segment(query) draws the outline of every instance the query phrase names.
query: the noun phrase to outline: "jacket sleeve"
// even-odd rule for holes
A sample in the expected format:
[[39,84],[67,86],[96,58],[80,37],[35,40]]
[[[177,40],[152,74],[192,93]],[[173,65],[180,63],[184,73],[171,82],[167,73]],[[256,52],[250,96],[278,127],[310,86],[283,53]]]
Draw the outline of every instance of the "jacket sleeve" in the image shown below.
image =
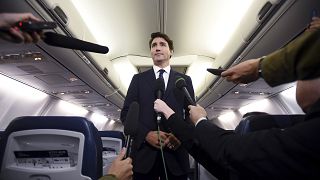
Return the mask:
[[[135,101],[139,103],[139,95],[140,97],[139,90],[140,76],[139,74],[135,74],[133,77],[129,86],[127,94],[125,98],[124,104],[122,109],[121,112],[120,118],[123,124],[124,124],[126,119],[129,108],[131,103]],[[135,144],[137,147],[138,148],[144,143],[146,135],[150,130],[146,128],[143,124],[139,123],[139,130],[137,136],[136,138],[135,136]]]
[[222,165],[210,160],[210,153],[208,153],[203,149],[201,147],[198,140],[195,137],[195,129],[193,125],[184,121],[176,116],[176,114],[174,114],[169,117],[169,119],[165,121],[165,125],[173,132],[182,143],[182,145],[194,159],[198,162],[213,175],[219,179],[223,180],[225,179],[229,179],[229,172],[225,163]]
[[320,72],[318,69],[320,66],[320,30],[316,30],[311,32],[306,32],[293,41],[288,44],[284,47],[267,56],[262,62],[262,73],[263,77],[267,83],[271,86],[276,86],[281,84],[286,83],[292,82],[296,80],[311,79],[320,76]]

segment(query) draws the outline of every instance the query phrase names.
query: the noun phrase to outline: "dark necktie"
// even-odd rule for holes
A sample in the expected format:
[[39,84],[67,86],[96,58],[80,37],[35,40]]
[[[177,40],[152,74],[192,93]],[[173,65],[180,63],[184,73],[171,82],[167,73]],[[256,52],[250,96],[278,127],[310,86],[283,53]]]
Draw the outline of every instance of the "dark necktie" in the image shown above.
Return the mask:
[[166,71],[163,69],[161,69],[157,72],[159,72],[159,78],[163,78],[163,73]]
[[165,80],[164,82],[163,73],[166,71],[164,69],[160,69],[158,72],[159,72],[159,78],[161,78],[163,80],[164,84],[164,91],[166,89]]

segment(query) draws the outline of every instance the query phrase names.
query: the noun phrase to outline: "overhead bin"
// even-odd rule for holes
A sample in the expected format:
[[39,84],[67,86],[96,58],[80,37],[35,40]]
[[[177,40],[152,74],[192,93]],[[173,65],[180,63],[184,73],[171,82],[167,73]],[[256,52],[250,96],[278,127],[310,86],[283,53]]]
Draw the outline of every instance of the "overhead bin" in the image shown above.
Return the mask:
[[[81,51],[76,51],[70,52],[76,55],[68,55],[73,57],[67,59],[60,55],[67,53],[70,50],[50,47],[43,43],[39,44],[49,51],[50,51],[50,54],[54,54],[57,59],[70,70],[79,76],[82,80],[88,84],[100,94],[112,103],[119,108],[122,107],[124,96],[118,91],[119,87],[116,87],[114,82],[118,81],[119,78],[116,73],[105,73],[105,67],[101,67],[95,62],[107,59],[105,54],[100,54]],[[44,16],[48,16],[60,24],[61,32],[58,28],[58,33],[68,35],[84,41],[95,43],[97,42],[71,1],[59,0],[26,0],[37,12]],[[115,72],[111,62],[108,62],[108,72]],[[63,52],[55,52],[58,50]]]
[[273,14],[281,4],[280,4],[282,0],[261,0],[257,1],[254,1],[243,18],[239,29],[239,33],[240,33],[244,42],[248,42],[251,38],[257,31],[262,24],[266,20],[271,16],[273,15]]
[[[291,39],[304,29],[311,19],[310,15],[313,9],[319,8],[320,4],[317,0],[306,1],[300,0],[278,0],[276,1],[254,1],[248,12],[245,16],[238,31],[233,36],[226,47],[216,59],[216,61],[220,63],[222,67],[227,68],[244,60],[261,57],[283,46]],[[207,92],[200,96],[198,103],[205,107],[208,107],[231,91],[236,85],[227,81],[222,78],[217,78],[212,84]],[[283,88],[279,88],[274,92],[271,95],[278,93],[287,88],[285,85]],[[300,13],[305,11],[304,15]]]

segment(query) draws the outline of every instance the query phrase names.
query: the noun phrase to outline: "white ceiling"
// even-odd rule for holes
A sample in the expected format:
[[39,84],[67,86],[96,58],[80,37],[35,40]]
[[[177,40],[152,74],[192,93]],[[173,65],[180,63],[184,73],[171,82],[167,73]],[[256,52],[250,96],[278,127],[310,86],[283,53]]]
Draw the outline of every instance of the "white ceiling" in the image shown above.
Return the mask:
[[205,88],[205,84],[212,81],[212,77],[206,78],[198,72],[206,73],[206,68],[212,67],[214,60],[222,49],[238,26],[243,15],[253,0],[189,0],[102,0],[72,0],[88,28],[98,43],[109,47],[110,51],[104,58],[95,59],[102,68],[106,67],[111,72],[117,73],[119,77],[111,78],[118,86],[121,92],[126,93],[127,88],[132,76],[137,70],[129,71],[121,71],[117,70],[113,71],[107,61],[111,61],[113,65],[119,61],[124,62],[123,57],[127,57],[126,61],[135,67],[152,65],[148,43],[150,36],[152,32],[162,31],[169,35],[174,42],[175,51],[170,65],[189,67],[187,73],[192,79],[195,86],[196,94],[200,94]]

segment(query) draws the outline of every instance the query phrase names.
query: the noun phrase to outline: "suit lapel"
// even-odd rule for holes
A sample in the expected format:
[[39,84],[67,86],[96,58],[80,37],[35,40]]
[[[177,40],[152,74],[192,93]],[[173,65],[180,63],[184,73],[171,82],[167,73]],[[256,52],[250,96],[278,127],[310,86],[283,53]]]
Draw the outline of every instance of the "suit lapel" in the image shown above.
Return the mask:
[[174,87],[175,85],[175,80],[176,72],[171,68],[170,72],[167,86],[163,99],[166,99],[167,98]]
[[156,80],[155,82],[156,79],[153,68],[150,68],[152,69],[146,71],[144,75],[146,76],[142,79],[147,81],[146,82],[148,85],[149,83],[149,85],[153,92],[155,88],[155,84]]

